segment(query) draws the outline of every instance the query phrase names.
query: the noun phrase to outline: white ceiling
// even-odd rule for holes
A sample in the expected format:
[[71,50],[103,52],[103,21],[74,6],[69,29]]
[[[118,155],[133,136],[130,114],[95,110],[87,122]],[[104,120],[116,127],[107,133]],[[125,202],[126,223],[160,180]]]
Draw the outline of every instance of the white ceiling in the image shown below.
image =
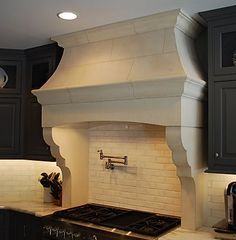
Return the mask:
[[[93,27],[123,20],[147,15],[172,9],[180,8],[190,15],[196,18],[196,13],[202,11],[228,6],[236,5],[236,0],[151,0],[0,0],[0,48],[24,49],[49,43],[50,37]],[[56,14],[64,10],[68,10],[76,12],[80,15],[78,19],[74,21],[63,21],[57,18]]]

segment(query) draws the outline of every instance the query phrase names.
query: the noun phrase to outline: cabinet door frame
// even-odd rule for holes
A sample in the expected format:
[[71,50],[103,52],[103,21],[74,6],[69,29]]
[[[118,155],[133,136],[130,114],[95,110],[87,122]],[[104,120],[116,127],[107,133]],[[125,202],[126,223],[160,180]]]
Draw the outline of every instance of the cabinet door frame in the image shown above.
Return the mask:
[[[230,81],[226,82],[220,82],[214,83],[214,87],[212,88],[211,97],[209,100],[209,104],[211,104],[210,118],[209,125],[209,138],[211,144],[209,144],[209,172],[230,173],[235,173],[236,169],[236,153],[231,153],[227,152],[226,141],[227,125],[225,121],[227,120],[226,117],[226,95],[228,90],[235,90],[235,99],[236,97],[236,81]],[[236,107],[235,109],[235,119],[236,117]]]
[[49,73],[48,80],[53,72],[54,66],[54,61],[52,57],[50,56],[45,56],[45,57],[37,59],[33,59],[28,62],[27,64],[28,72],[28,76],[27,87],[30,94],[31,94],[31,90],[35,89],[37,88],[32,88],[33,82],[34,82],[33,75],[33,65],[44,63],[48,63]]
[[10,240],[41,240],[42,230],[41,222],[41,218],[40,217],[36,217],[35,215],[22,212],[19,212],[15,210],[10,210],[10,219],[9,217],[10,225],[9,227],[10,231]]
[[16,84],[15,88],[0,88],[0,94],[19,94],[21,93],[22,85],[22,76],[23,62],[20,60],[1,60],[0,58],[0,66],[5,65],[12,66],[16,66],[16,75],[15,84]]
[[11,138],[12,140],[11,146],[7,147],[2,147],[2,149],[0,145],[1,158],[7,158],[20,157],[21,155],[22,148],[20,143],[21,141],[21,118],[20,114],[21,110],[21,98],[0,98],[0,106],[2,105],[8,107],[12,106],[12,124],[11,122],[12,130],[12,132],[13,130]]
[[[235,32],[236,34],[236,24],[235,19],[222,19],[224,20],[215,21],[213,24],[212,21],[209,25],[209,46],[208,46],[210,50],[209,53],[210,58],[212,58],[209,63],[209,65],[213,64],[211,65],[214,67],[209,69],[210,74],[212,74],[217,77],[213,79],[215,80],[213,81],[220,81],[224,80],[228,81],[231,80],[235,80],[235,77],[231,78],[230,75],[236,75],[236,66],[231,65],[233,66],[223,67],[222,64],[222,35],[226,33]],[[224,77],[226,74],[228,78],[224,79]],[[236,51],[236,47],[235,45],[235,49]]]
[[[31,92],[32,89],[36,89],[46,83],[54,72],[57,66],[62,55],[63,50],[56,45],[58,44],[51,44],[27,50],[26,53],[26,65],[27,87],[27,93],[25,97],[25,107],[26,111],[25,118],[26,116],[25,125],[25,138],[24,154],[26,159],[40,160],[51,161],[56,161],[56,159],[51,155],[50,148],[45,142],[42,134],[37,134],[39,136],[32,139],[36,141],[31,141],[31,131],[30,126],[36,131],[40,128],[41,133],[43,133],[42,124],[38,124],[38,121],[32,121],[32,113],[39,114],[42,119],[41,113],[42,109],[35,96]],[[37,71],[37,65],[41,64],[46,64],[48,72],[48,76],[44,75],[44,71]],[[43,76],[42,78],[38,78],[36,84],[33,83],[35,79],[33,78],[34,74],[33,70],[36,66],[36,76]],[[26,123],[31,121],[32,125]]]
[[10,225],[9,227],[10,221],[10,216],[9,211],[5,209],[1,209],[0,212],[0,239],[3,240],[11,240],[10,237]]
[[[26,147],[25,137],[27,126],[26,122],[27,114],[27,99],[35,96],[31,93],[32,87],[32,68],[34,64],[47,63],[48,68],[41,66],[42,75],[50,77],[53,73],[61,58],[63,51],[56,43],[42,46],[24,50],[20,50],[0,49],[0,65],[7,66],[6,70],[9,74],[12,80],[6,87],[0,89],[0,104],[12,104],[8,110],[3,107],[1,110],[1,114],[5,115],[5,119],[2,118],[2,122],[6,122],[10,130],[2,129],[2,140],[0,148],[0,159],[27,159],[51,161],[55,161],[46,145],[44,149],[42,147],[40,151],[29,154],[25,151]],[[15,139],[11,139],[9,135],[13,135],[14,133]],[[35,87],[41,87],[39,82],[39,86],[36,83]],[[9,115],[13,115],[13,119],[10,119]],[[13,113],[15,107],[17,114]],[[46,77],[44,77],[42,82],[44,83]],[[36,69],[36,77],[38,73]],[[15,65],[15,68],[10,67]],[[3,135],[6,135],[5,140]],[[5,120],[9,119],[9,121]]]
[[[36,127],[35,124],[38,121],[34,121],[31,119],[31,115],[34,115],[33,109],[35,109],[39,114],[41,117],[41,106],[38,102],[36,97],[34,96],[30,96],[26,98],[26,109],[27,113],[25,121],[27,127],[25,127],[25,148],[24,155],[25,153],[25,158],[30,159],[36,160],[40,160],[55,161],[55,160],[51,155],[50,148],[46,143],[44,140],[43,135],[39,138],[39,135],[33,136],[31,136],[35,134],[32,134],[29,127],[30,127],[33,122],[33,126],[37,130],[39,126]],[[36,141],[41,139],[43,142],[36,144],[31,144],[34,143],[33,137],[34,139],[36,136]],[[41,124],[41,119],[38,119],[40,122]],[[42,128],[42,132],[43,134],[43,130]]]

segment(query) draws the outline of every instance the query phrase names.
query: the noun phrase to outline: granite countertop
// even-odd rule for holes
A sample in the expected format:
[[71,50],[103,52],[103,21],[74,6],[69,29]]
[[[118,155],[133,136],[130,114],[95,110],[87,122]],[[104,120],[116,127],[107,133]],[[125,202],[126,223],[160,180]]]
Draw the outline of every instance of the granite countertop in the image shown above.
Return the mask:
[[8,202],[4,202],[0,201],[0,208],[9,209],[27,213],[36,215],[37,216],[43,216],[51,214],[56,211],[60,210],[64,209],[63,208],[52,203],[47,203],[31,201],[20,201]]
[[196,231],[194,231],[186,230],[181,228],[177,228],[177,229],[166,234],[159,238],[159,240],[213,240],[215,239],[214,234],[214,230],[211,228],[203,227]]
[[[48,203],[29,201],[23,201],[5,202],[1,202],[0,200],[0,208],[3,209],[9,209],[27,213],[32,214],[38,216],[43,216],[51,214],[56,211],[60,210],[64,209],[63,208],[52,203]],[[160,240],[191,240],[214,240],[214,232],[212,228],[208,228],[204,227],[197,231],[193,231],[187,230],[180,228],[178,228],[158,238]]]

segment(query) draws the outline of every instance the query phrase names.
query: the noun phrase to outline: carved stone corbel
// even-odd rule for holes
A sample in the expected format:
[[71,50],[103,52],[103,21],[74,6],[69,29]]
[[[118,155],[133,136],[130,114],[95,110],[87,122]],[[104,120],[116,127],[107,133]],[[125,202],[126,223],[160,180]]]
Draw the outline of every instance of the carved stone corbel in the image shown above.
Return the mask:
[[173,161],[177,168],[177,174],[180,179],[181,183],[181,192],[182,204],[181,208],[182,214],[181,218],[182,220],[181,225],[183,228],[195,230],[203,225],[203,210],[204,192],[203,179],[204,177],[203,172],[205,167],[204,154],[203,128],[185,127],[166,127],[166,137],[167,143],[172,151],[172,157]]

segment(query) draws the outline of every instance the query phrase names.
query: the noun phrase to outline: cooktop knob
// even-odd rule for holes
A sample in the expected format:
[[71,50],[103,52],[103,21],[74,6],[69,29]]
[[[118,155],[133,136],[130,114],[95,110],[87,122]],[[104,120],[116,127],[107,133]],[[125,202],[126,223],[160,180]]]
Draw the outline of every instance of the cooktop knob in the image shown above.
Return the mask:
[[61,229],[59,229],[58,233],[58,237],[60,240],[64,240],[65,238],[65,234],[66,234],[65,230]]
[[75,240],[80,240],[81,238],[81,234],[79,233],[75,233],[72,235],[72,239]]
[[91,234],[88,238],[88,240],[98,240],[96,235],[94,233],[92,236]]
[[51,230],[51,236],[54,237],[58,237],[58,233],[59,229],[58,227],[52,227]]
[[52,226],[48,225],[44,226],[43,227],[43,235],[46,236],[51,236],[51,234]]
[[73,240],[73,233],[70,231],[66,231],[65,234],[65,239],[68,240]]

